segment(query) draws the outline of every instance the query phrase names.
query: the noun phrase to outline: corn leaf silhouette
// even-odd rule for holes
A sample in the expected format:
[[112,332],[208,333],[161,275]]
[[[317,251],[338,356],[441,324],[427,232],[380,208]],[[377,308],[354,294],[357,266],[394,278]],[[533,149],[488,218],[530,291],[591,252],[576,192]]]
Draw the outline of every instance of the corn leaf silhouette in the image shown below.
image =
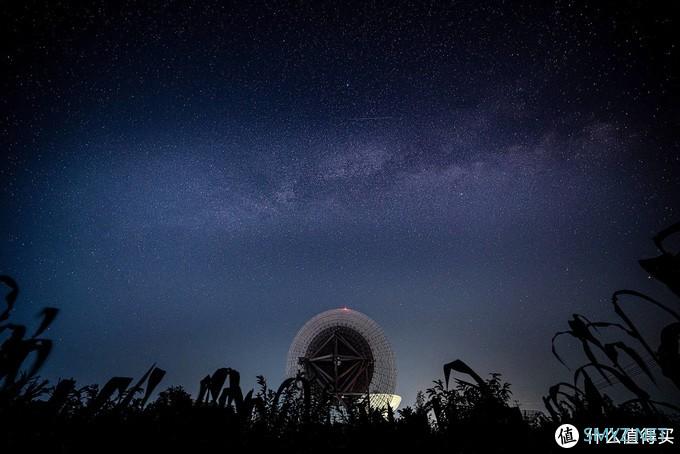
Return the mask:
[[[591,322],[584,316],[577,314],[568,322],[570,329],[556,333],[552,340],[552,352],[559,362],[568,367],[556,350],[556,341],[560,336],[569,335],[580,341],[584,352],[590,362],[576,369],[574,376],[574,385],[565,387],[574,390],[573,394],[565,393],[561,389],[565,384],[559,384],[550,388],[548,396],[543,397],[544,404],[553,420],[573,418],[577,415],[595,418],[607,413],[614,408],[617,412],[627,406],[638,405],[649,414],[658,412],[657,407],[665,407],[678,411],[675,406],[650,400],[650,395],[634,381],[627,368],[621,364],[621,352],[631,358],[637,368],[656,384],[656,380],[650,368],[636,349],[622,340],[603,344],[592,334],[602,328],[616,328],[637,340],[644,349],[660,366],[664,375],[671,379],[676,386],[680,388],[680,316],[676,311],[643,293],[632,290],[620,290],[612,294],[612,302],[615,312],[623,323],[603,322]],[[623,296],[630,296],[657,307],[679,321],[667,325],[661,332],[661,341],[657,352],[654,352],[633,321],[623,309],[621,302]],[[680,296],[680,254],[673,255],[664,249],[663,242],[669,235],[680,232],[680,222],[665,230],[655,237],[656,246],[662,251],[662,256],[653,259],[641,260],[640,264],[654,277],[662,281],[673,291]],[[612,406],[610,398],[605,394],[601,394],[588,372],[589,368],[595,368],[598,374],[604,377],[607,383],[612,384],[611,377],[617,380],[636,397],[616,407]],[[601,350],[610,362],[611,366],[600,363],[594,353],[593,347]],[[578,386],[581,375],[583,379],[583,392]]]
[[542,399],[544,406],[548,411],[551,417],[554,421],[558,421],[562,419],[561,416],[562,416],[555,407],[553,403],[549,397],[543,395]]
[[626,374],[625,369],[620,365],[618,353],[617,349],[619,349],[626,353],[636,364],[650,379],[653,383],[657,383],[651,371],[645,362],[636,350],[621,341],[610,343],[604,345],[604,350],[610,360],[621,373]]
[[[550,387],[548,396],[544,397],[544,403],[548,402],[553,406],[560,410],[561,413],[573,413],[583,408],[583,399],[579,398],[579,395],[584,396],[584,392],[574,386],[567,383],[562,382]],[[573,390],[575,394],[570,394],[560,389],[562,388],[568,388]],[[567,400],[560,400],[560,397]],[[548,408],[550,413],[551,408]]]
[[217,402],[223,387],[226,380],[229,375],[229,368],[219,368],[209,379],[209,388],[210,394],[212,398],[212,402]]
[[142,386],[147,380],[152,372],[155,368],[155,362],[147,371],[138,381],[135,385],[128,389],[125,396],[122,400],[119,405],[121,407],[127,407],[130,403],[136,394],[142,390]]
[[[549,388],[549,398],[556,402],[559,400],[559,396],[563,396],[565,398],[570,402],[575,405],[579,405],[580,403],[579,394],[581,397],[585,397],[585,393],[581,390],[575,386],[565,382],[561,382],[554,385]],[[568,388],[574,391],[574,393],[570,394],[560,389],[563,388]]]
[[147,385],[144,396],[141,402],[140,406],[143,408],[152,394],[155,389],[160,383],[166,374],[166,371],[157,367],[154,367],[148,379]]
[[[484,381],[476,372],[460,359],[454,361],[446,364],[443,367],[446,385],[448,389],[450,374],[452,370],[460,373],[465,374],[473,378],[479,388],[482,389],[486,388],[486,384]],[[476,385],[468,384],[474,386]]]
[[71,379],[58,380],[59,381],[55,386],[50,397],[48,401],[48,405],[52,408],[53,411],[59,411],[63,406],[71,395],[75,390],[75,380]]
[[590,363],[580,367],[574,372],[574,384],[578,383],[579,375],[587,375],[585,370],[589,367],[595,367],[598,371],[610,373],[613,376],[642,401],[648,401],[649,397],[648,393],[638,386],[628,375],[622,374],[615,369],[609,366],[598,364],[594,364]]
[[639,260],[641,266],[649,275],[665,284],[670,290],[680,297],[680,253],[672,253],[666,250],[663,243],[667,237],[680,232],[680,223],[677,223],[660,232],[654,237],[654,241],[658,248],[663,254],[654,258]]
[[51,324],[55,319],[59,311],[57,308],[47,307],[42,310],[40,314],[43,318],[41,323],[33,335],[34,338],[38,336],[44,332]]
[[667,306],[652,298],[640,292],[626,289],[627,290],[621,290],[614,292],[612,296],[612,300],[615,304],[615,309],[619,308],[618,300],[620,296],[625,295],[634,296],[642,299],[647,302],[652,304],[660,308],[674,317],[680,322],[680,314],[671,309]]
[[119,397],[123,396],[126,390],[133,380],[131,377],[113,377],[108,381],[91,402],[89,408],[91,412],[96,412],[107,402],[111,399],[115,392]]
[[266,404],[263,398],[259,397],[254,397],[253,400],[253,404],[254,408],[258,411],[261,417],[265,417],[266,415]]
[[[0,347],[0,379],[4,379],[3,388],[17,390],[26,383],[33,377],[46,361],[52,349],[52,341],[43,339],[23,339],[26,331],[25,326],[9,324],[3,327],[11,330],[13,334]],[[31,354],[35,354],[35,358],[32,364],[18,382],[16,379],[22,367]]]
[[43,365],[51,352],[53,345],[52,341],[47,339],[32,339],[28,341],[28,345],[29,351],[34,352],[36,355],[35,361],[30,368],[27,376],[31,377],[36,374]]
[[589,375],[584,371],[584,388],[586,400],[588,404],[588,411],[591,417],[600,416],[604,411],[605,403],[603,398],[595,386]]
[[680,315],[668,307],[643,293],[632,290],[620,290],[612,294],[612,302],[615,312],[623,321],[635,338],[637,338],[648,353],[652,357],[658,362],[657,354],[652,349],[643,337],[633,322],[623,310],[619,300],[621,296],[633,296],[639,298],[648,303],[660,308],[680,321]]
[[223,408],[227,406],[227,400],[229,396],[230,392],[229,388],[225,388],[221,390],[221,393],[217,401],[217,405],[221,408]]
[[18,384],[16,389],[17,393],[15,397],[15,402],[28,402],[34,400],[43,395],[48,393],[48,380],[42,379],[38,377],[28,377],[26,373],[22,372],[20,378],[17,382]]
[[560,388],[564,387],[570,389],[574,392],[574,396],[581,395],[582,397],[586,397],[583,391],[577,387],[569,383],[565,382],[561,382],[554,385],[549,388],[549,392],[551,396],[560,392]]
[[675,322],[668,325],[662,329],[660,337],[661,338],[660,345],[658,349],[657,360],[664,376],[670,379],[676,387],[680,388],[680,322]]
[[242,411],[243,401],[243,396],[242,391],[240,385],[240,373],[234,369],[229,368],[227,376],[229,379],[229,390],[227,404],[229,407],[234,402],[238,411]]
[[0,275],[0,281],[7,286],[10,290],[5,296],[6,309],[0,314],[0,322],[8,319],[9,315],[13,308],[19,292],[19,288],[17,283],[10,277],[5,275]]
[[202,404],[206,403],[209,396],[209,391],[211,379],[210,375],[205,376],[200,382],[199,394],[196,400],[196,404]]
[[[35,334],[30,338],[26,338],[26,326],[10,323],[0,325],[0,332],[7,330],[11,331],[10,336],[0,346],[0,371],[1,389],[10,395],[18,396],[20,389],[28,384],[33,385],[32,378],[44,364],[52,350],[52,341],[45,339],[36,338],[53,322],[58,310],[54,308],[45,308],[41,313],[43,320]],[[2,275],[0,281],[11,290],[5,295],[6,308],[0,316],[0,322],[8,319],[18,296],[19,288],[16,282],[10,276]],[[25,369],[27,360],[33,355],[34,361]],[[20,376],[19,381],[16,376]]]
[[253,394],[254,390],[251,389],[242,400],[240,405],[241,406],[237,405],[237,413],[244,418],[248,419],[251,416],[254,405],[254,401]]
[[[566,331],[562,331],[557,333],[553,336],[551,349],[554,356],[568,369],[570,369],[557,352],[555,342],[557,338],[563,335],[569,335],[579,340],[586,355],[589,361],[597,367],[600,363],[594,354],[590,345],[592,344],[604,352],[604,347],[601,343],[590,331],[589,326],[593,325],[587,318],[579,314],[573,314],[568,323],[571,329]],[[607,383],[611,384],[610,378],[598,368],[597,370]]]
[[242,391],[239,386],[234,388],[230,386],[224,390],[224,394],[227,398],[226,405],[231,407],[233,403],[236,407],[237,413],[242,409],[243,403],[244,398],[243,397]]
[[276,392],[273,401],[273,408],[277,410],[278,406],[279,400],[283,392],[288,389],[291,385],[295,383],[296,379],[296,377],[289,377],[282,382]]
[[0,332],[7,330],[11,331],[9,338],[4,341],[0,348],[0,379],[4,379],[4,385],[8,386],[14,383],[19,370],[28,353],[24,345],[24,338],[26,331],[25,327],[21,325],[8,324],[4,325],[0,325]]
[[303,422],[308,422],[311,414],[311,384],[309,380],[301,374],[299,374],[294,377],[289,377],[282,382],[276,392],[272,401],[272,408],[273,416],[277,425],[281,423],[286,416],[291,407],[290,402],[286,402],[279,407],[279,403],[281,396],[288,392],[296,386],[300,386],[302,390],[303,406]]

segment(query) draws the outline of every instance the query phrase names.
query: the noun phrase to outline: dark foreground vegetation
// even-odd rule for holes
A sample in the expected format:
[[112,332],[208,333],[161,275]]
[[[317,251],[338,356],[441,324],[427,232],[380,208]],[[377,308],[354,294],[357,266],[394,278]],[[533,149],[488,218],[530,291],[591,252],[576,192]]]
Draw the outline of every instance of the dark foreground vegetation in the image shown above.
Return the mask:
[[[436,380],[432,388],[418,394],[417,402],[396,412],[374,410],[359,402],[342,408],[328,395],[312,386],[304,376],[288,379],[273,389],[259,376],[257,389],[243,393],[238,371],[225,367],[202,379],[196,399],[179,386],[171,386],[150,400],[166,373],[154,364],[141,378],[115,377],[102,386],[78,386],[72,378],[53,383],[40,379],[37,373],[51,352],[52,342],[42,337],[59,312],[54,307],[41,310],[41,322],[33,332],[9,320],[20,289],[9,276],[0,276],[8,291],[5,296],[6,307],[0,316],[0,452],[310,452],[549,452],[561,450],[554,441],[555,428],[564,421],[578,426],[639,427],[677,427],[680,410],[674,403],[654,401],[634,377],[644,374],[653,382],[668,380],[680,391],[680,315],[675,309],[637,291],[623,290],[614,293],[611,300],[616,321],[592,322],[584,315],[576,314],[568,321],[569,330],[555,334],[552,353],[564,364],[557,347],[558,338],[567,335],[580,341],[586,363],[572,370],[572,381],[554,384],[544,398],[545,412],[530,417],[511,404],[511,386],[494,373],[485,380],[459,359],[443,366],[443,379]],[[667,251],[663,244],[667,237],[680,232],[678,223],[655,237],[661,256],[639,261],[644,270],[680,297],[680,254]],[[643,337],[622,304],[633,300],[666,313],[670,321],[653,342]],[[595,380],[608,384],[619,383],[631,397],[618,403],[601,391]],[[619,340],[606,342],[599,336],[608,329],[619,333]],[[638,374],[631,373],[631,361]]]

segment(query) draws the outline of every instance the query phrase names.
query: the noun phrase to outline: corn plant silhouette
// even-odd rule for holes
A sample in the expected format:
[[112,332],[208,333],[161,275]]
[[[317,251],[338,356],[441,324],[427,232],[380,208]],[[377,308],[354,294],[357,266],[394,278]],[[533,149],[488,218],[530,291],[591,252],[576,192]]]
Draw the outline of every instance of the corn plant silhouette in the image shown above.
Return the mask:
[[[43,365],[50,353],[53,345],[50,340],[38,337],[49,327],[56,317],[58,309],[46,306],[39,315],[42,319],[37,329],[31,336],[27,337],[27,328],[23,325],[11,323],[0,323],[0,332],[9,331],[10,335],[0,346],[0,401],[5,403],[21,396],[22,391],[36,394],[35,383],[31,380]],[[0,322],[5,322],[9,319],[19,294],[19,288],[16,282],[8,276],[2,275],[0,280],[9,290],[5,296],[6,307],[0,316]],[[30,356],[36,356],[31,364],[27,366]],[[32,385],[24,389],[28,384]]]
[[[510,436],[521,444],[528,429],[528,424],[524,421],[518,408],[508,405],[512,394],[509,383],[503,382],[499,373],[491,373],[489,379],[484,379],[461,359],[443,365],[444,381],[434,380],[434,386],[426,390],[427,399],[424,407],[432,412],[436,433],[450,441],[460,439],[458,448],[496,450],[501,448],[501,440]],[[452,372],[465,375],[471,378],[471,381],[455,378],[456,387],[449,388]],[[483,435],[487,431],[498,435],[490,438]]]
[[660,256],[653,258],[640,260],[639,263],[653,278],[658,280],[665,284],[665,285],[680,298],[680,251],[673,253],[667,250],[664,244],[665,240],[671,236],[680,233],[680,223],[676,223],[658,233],[653,239],[657,247],[661,252]]
[[[133,387],[129,387],[133,380],[133,377],[114,377],[109,380],[90,402],[88,407],[91,412],[97,412],[103,407],[122,409],[130,406],[133,402],[135,395],[143,392],[143,397],[134,402],[134,406],[139,406],[143,408],[151,395],[166,374],[164,370],[159,368],[154,363]],[[112,401],[113,395],[117,395],[117,401]],[[146,382],[146,388],[143,387]]]
[[[591,321],[583,314],[572,314],[566,330],[556,333],[551,340],[552,355],[572,373],[571,380],[552,385],[543,399],[548,414],[530,422],[523,418],[519,408],[510,404],[511,386],[496,372],[483,377],[461,359],[443,364],[443,379],[438,379],[424,392],[418,392],[415,404],[398,410],[372,408],[367,398],[339,404],[332,394],[309,380],[302,372],[270,389],[263,375],[257,377],[257,389],[242,390],[239,370],[223,366],[200,380],[196,399],[176,385],[154,394],[167,372],[153,364],[137,379],[116,375],[102,385],[78,386],[73,378],[62,379],[52,386],[37,375],[50,353],[52,344],[45,334],[59,313],[54,307],[41,309],[37,326],[33,331],[11,319],[20,291],[14,279],[1,275],[5,303],[0,316],[0,397],[0,452],[36,451],[81,452],[162,451],[239,451],[312,452],[325,451],[392,452],[396,451],[469,452],[506,452],[524,447],[542,453],[553,447],[554,424],[561,421],[607,421],[610,425],[620,421],[631,427],[652,421],[668,423],[671,413],[680,413],[678,406],[652,399],[650,392],[636,380],[636,374],[644,374],[654,385],[667,379],[680,390],[680,318],[676,308],[635,290],[620,290],[612,294],[613,321]],[[668,250],[667,239],[680,231],[677,223],[654,238],[661,256],[640,261],[642,268],[678,296],[678,254]],[[657,344],[640,330],[629,313],[631,304],[661,312],[670,319],[660,331]],[[557,344],[565,336],[575,338],[586,361],[579,364],[567,364]],[[617,404],[594,379],[606,384],[620,384],[630,397]]]
[[[552,352],[559,362],[569,368],[557,351],[555,342],[561,335],[570,335],[580,342],[588,362],[574,370],[573,384],[559,383],[550,388],[548,395],[543,398],[544,405],[554,421],[579,418],[596,418],[621,412],[630,407],[638,408],[648,417],[659,417],[661,408],[680,413],[680,408],[668,403],[651,400],[648,392],[638,385],[622,362],[621,353],[631,359],[636,367],[656,385],[657,380],[652,371],[636,348],[626,342],[633,341],[648,354],[674,386],[680,389],[680,355],[678,351],[680,334],[680,315],[668,306],[645,294],[634,290],[619,290],[612,294],[611,302],[620,322],[590,321],[583,315],[575,314],[568,322],[570,329],[556,333],[552,340]],[[662,253],[659,257],[638,261],[644,270],[667,286],[674,293],[680,297],[680,254],[669,252],[664,246],[664,242],[669,236],[680,232],[680,224],[675,224],[656,235],[653,240]],[[632,297],[645,304],[663,311],[675,320],[661,329],[659,348],[655,351],[622,306],[622,297]],[[600,392],[590,376],[590,369],[594,369],[610,385],[617,381],[635,397],[615,406],[610,397]],[[615,329],[625,335],[626,339],[605,343],[598,338],[599,329]],[[608,364],[598,358],[594,351],[599,351],[607,360]]]

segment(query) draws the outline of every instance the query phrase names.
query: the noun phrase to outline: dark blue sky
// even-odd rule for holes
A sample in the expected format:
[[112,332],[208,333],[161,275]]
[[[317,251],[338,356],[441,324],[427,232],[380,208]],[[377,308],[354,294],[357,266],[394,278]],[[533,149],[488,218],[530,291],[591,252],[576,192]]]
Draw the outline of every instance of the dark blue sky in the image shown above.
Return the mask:
[[[396,352],[399,391],[407,403],[441,374],[441,364],[460,357],[481,373],[502,372],[525,407],[537,409],[549,385],[572,376],[550,354],[550,339],[575,311],[594,319],[615,319],[608,299],[612,291],[627,286],[670,300],[662,285],[650,281],[635,261],[656,254],[650,236],[679,219],[678,99],[676,14],[665,6],[630,2],[573,6],[570,2],[481,5],[477,2],[342,6],[319,2],[287,9],[263,4],[239,7],[215,3],[150,2],[134,7],[99,3],[78,9],[63,5],[26,4],[2,12],[2,141],[0,255],[3,273],[15,276],[22,290],[15,317],[27,323],[46,304],[63,309],[48,334],[57,344],[43,375],[100,383],[114,375],[138,376],[154,361],[169,371],[164,384],[181,384],[194,393],[201,377],[224,365],[239,369],[247,386],[260,373],[276,384],[282,378],[288,345],[304,322],[318,312],[345,305],[365,313],[382,325]],[[664,321],[660,314],[638,307],[635,317],[650,331]],[[574,364],[583,360],[574,346],[562,348]]]

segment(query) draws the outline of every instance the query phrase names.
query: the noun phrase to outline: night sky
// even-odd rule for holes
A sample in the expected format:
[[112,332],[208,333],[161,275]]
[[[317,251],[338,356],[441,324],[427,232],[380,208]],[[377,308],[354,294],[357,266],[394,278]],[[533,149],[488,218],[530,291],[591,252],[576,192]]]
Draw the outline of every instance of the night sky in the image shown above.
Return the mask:
[[[572,376],[550,353],[550,339],[576,311],[593,320],[616,320],[608,298],[616,288],[633,288],[670,302],[672,295],[643,272],[636,260],[658,254],[650,237],[680,218],[680,182],[678,40],[670,32],[680,26],[669,2],[512,2],[382,3],[307,2],[228,5],[210,2],[122,3],[98,3],[76,9],[63,2],[3,2],[1,63],[0,272],[15,277],[22,289],[13,320],[33,324],[41,307],[54,306],[63,310],[46,335],[57,343],[42,375],[48,378],[74,377],[81,383],[102,383],[115,374],[139,377],[153,361],[168,371],[164,385],[179,384],[196,394],[199,380],[219,367],[238,368],[247,387],[262,373],[276,386],[283,377],[288,346],[303,323],[320,311],[345,306],[364,312],[382,326],[394,348],[399,372],[397,390],[408,404],[441,373],[442,363],[461,358],[482,374],[502,372],[524,408],[539,408],[549,386]],[[666,320],[656,311],[630,303],[631,312],[657,345],[653,329]],[[559,350],[573,366],[586,360],[567,340]]]

